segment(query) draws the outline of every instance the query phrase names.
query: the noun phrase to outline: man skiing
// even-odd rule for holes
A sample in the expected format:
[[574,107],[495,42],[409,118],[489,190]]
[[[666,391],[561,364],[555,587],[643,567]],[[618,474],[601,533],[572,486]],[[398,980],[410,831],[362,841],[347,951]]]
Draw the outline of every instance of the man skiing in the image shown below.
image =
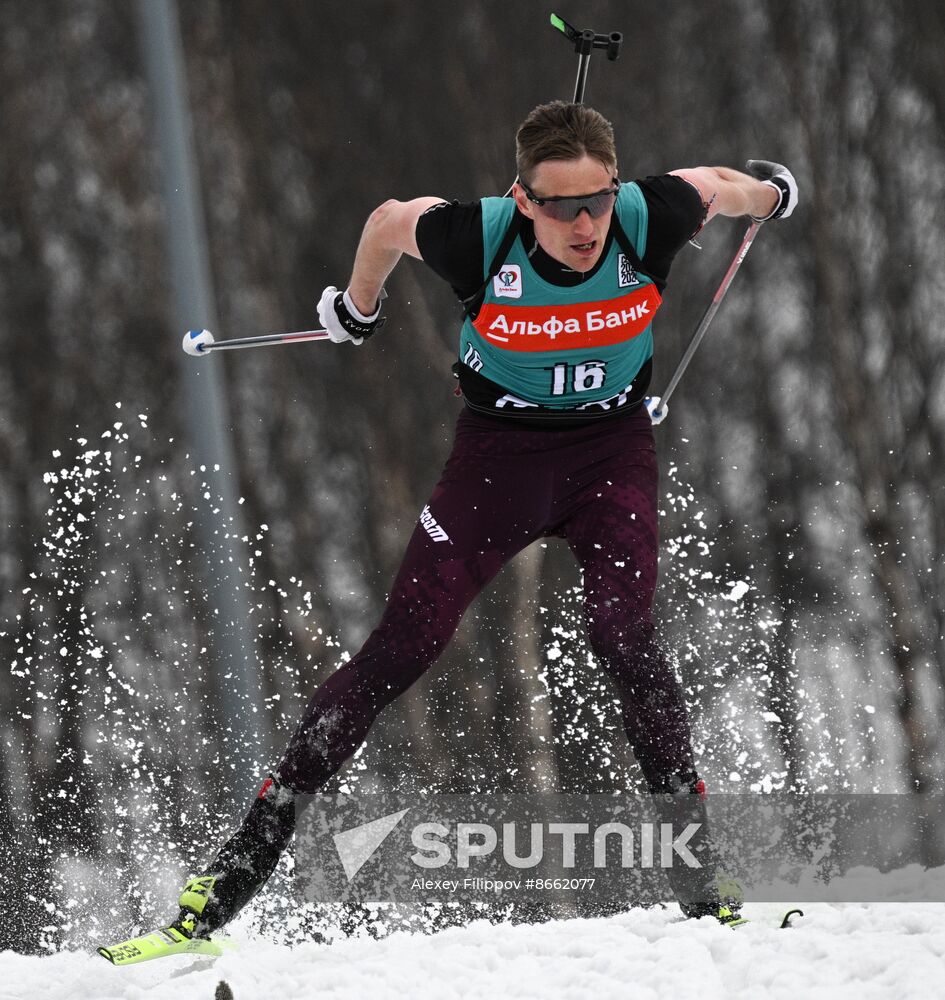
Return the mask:
[[[316,793],[363,742],[377,714],[435,663],[471,601],[508,560],[538,538],[554,536],[566,539],[583,572],[583,600],[589,639],[596,661],[611,677],[621,702],[624,730],[652,795],[689,805],[699,803],[704,789],[696,770],[683,692],[656,636],[651,614],[658,560],[657,471],[650,417],[643,402],[650,379],[654,320],[675,254],[712,216],[750,216],[759,221],[790,216],[797,202],[797,185],[785,166],[753,160],[753,176],[724,168],[697,167],[632,182],[619,182],[613,128],[599,113],[580,104],[555,102],[533,109],[516,133],[517,179],[510,198],[485,198],[467,205],[433,197],[387,202],[372,213],[364,228],[347,290],[326,287],[317,309],[333,341],[361,344],[380,326],[384,283],[404,253],[422,260],[451,285],[465,306],[456,373],[464,398],[451,455],[413,533],[381,620],[358,653],[317,688],[282,759],[264,783],[245,820],[204,872],[185,885],[175,928],[188,937],[205,938],[232,918],[264,885],[293,834],[298,795]],[[712,874],[671,883],[685,915],[735,920],[738,905]]]

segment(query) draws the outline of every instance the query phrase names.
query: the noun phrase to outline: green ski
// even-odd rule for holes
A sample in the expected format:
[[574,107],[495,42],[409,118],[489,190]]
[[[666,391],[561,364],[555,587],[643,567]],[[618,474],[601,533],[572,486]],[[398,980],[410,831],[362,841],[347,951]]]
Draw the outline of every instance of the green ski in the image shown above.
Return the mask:
[[733,911],[726,906],[720,906],[717,918],[724,926],[734,928],[745,925],[750,922],[748,919],[741,917],[737,910]]
[[[725,926],[735,928],[746,925],[752,922],[750,919],[741,917],[739,913],[723,906],[720,909],[717,919]],[[786,912],[779,925],[780,929],[792,928],[791,918],[795,915],[802,917],[805,915],[801,909],[792,909]]]
[[111,946],[97,948],[96,952],[117,966],[125,966],[177,954],[193,954],[219,956],[236,947],[233,942],[190,937],[181,931],[178,927],[171,925]]

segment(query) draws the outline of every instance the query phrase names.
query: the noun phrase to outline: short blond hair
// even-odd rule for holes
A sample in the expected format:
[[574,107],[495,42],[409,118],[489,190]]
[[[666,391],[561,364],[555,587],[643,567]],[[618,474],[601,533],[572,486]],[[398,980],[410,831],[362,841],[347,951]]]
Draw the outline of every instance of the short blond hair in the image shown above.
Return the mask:
[[599,112],[580,104],[558,101],[554,101],[534,108],[519,127],[516,136],[516,166],[519,177],[527,183],[533,170],[542,162],[549,160],[566,160],[579,159],[586,155],[599,161],[608,168],[615,169],[617,161],[613,126]]

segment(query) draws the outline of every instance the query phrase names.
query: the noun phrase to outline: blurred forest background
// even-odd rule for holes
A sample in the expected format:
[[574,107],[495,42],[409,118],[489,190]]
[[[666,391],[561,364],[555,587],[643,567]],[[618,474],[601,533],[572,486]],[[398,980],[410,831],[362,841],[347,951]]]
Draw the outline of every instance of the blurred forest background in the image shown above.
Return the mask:
[[[446,456],[459,406],[450,374],[461,313],[449,289],[418,262],[404,261],[389,283],[388,326],[367,348],[313,344],[187,359],[171,311],[161,159],[134,4],[118,0],[0,0],[0,642],[0,856],[3,866],[0,948],[42,949],[81,939],[89,925],[119,929],[170,915],[182,874],[205,862],[286,740],[309,694],[374,626],[405,543]],[[620,61],[592,58],[586,99],[615,123],[623,179],[703,164],[741,167],[748,156],[784,161],[798,178],[802,204],[790,221],[764,227],[656,436],[665,478],[660,615],[689,692],[703,773],[713,791],[942,791],[945,662],[945,335],[945,10],[939,2],[600,1],[554,8],[577,26],[626,35]],[[380,201],[430,194],[461,199],[505,192],[513,176],[514,128],[536,103],[571,96],[577,60],[540,5],[472,0],[465,5],[203,0],[181,4],[180,18],[221,338],[312,327],[321,288],[346,283],[363,220]],[[474,605],[442,661],[376,724],[367,747],[334,787],[512,791],[640,788],[606,679],[595,669],[582,635],[578,574],[561,543],[525,551]],[[677,259],[657,328],[655,392],[662,390],[744,231],[744,222],[718,219]],[[235,486],[242,524],[218,520],[217,549],[200,542],[198,527],[219,510],[210,482],[191,457],[181,382],[188,365],[218,365],[226,388],[235,465],[221,470]],[[235,537],[234,567],[250,614],[243,690],[212,641],[230,626],[216,613],[205,582],[226,563]],[[922,846],[927,863],[942,863],[939,837]]]

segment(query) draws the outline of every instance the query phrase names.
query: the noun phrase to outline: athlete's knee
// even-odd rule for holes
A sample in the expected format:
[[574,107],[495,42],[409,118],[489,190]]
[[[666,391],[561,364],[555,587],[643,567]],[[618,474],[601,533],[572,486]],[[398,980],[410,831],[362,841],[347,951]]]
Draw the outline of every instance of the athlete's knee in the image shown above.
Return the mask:
[[479,562],[471,560],[447,560],[431,568],[401,573],[396,581],[380,623],[368,639],[363,649],[392,663],[411,661],[422,662],[428,665],[435,661],[452,638],[464,612],[491,574],[479,573]]
[[587,627],[590,646],[595,656],[608,664],[645,658],[655,641],[655,629],[650,616],[632,612],[615,598],[587,610]]
[[314,793],[364,741],[379,712],[396,696],[382,683],[363,683],[363,672],[354,660],[340,668],[319,687],[310,700],[284,755],[279,771],[283,779],[299,791]]

